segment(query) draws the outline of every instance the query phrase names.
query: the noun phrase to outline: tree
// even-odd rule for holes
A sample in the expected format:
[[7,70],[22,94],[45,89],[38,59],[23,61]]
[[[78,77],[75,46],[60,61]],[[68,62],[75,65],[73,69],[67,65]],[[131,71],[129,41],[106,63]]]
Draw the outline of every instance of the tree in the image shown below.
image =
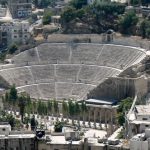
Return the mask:
[[137,0],[132,0],[130,1],[131,5],[139,5],[139,2],[141,1]]
[[31,109],[34,114],[37,113],[37,107],[38,107],[36,102],[34,101],[33,101],[30,106],[31,106]]
[[63,123],[58,121],[58,122],[55,123],[54,128],[55,132],[62,132],[63,124]]
[[79,118],[81,110],[80,111],[80,106],[78,102],[75,102],[75,114],[77,118]]
[[8,121],[11,126],[11,128],[14,128],[15,126],[15,118],[11,115],[7,115],[6,117],[6,121]]
[[42,103],[40,99],[38,102],[38,104],[37,108],[38,114],[42,115],[43,110],[42,109]]
[[67,116],[67,120],[68,118],[68,106],[67,101],[66,103],[64,99],[62,105],[63,118],[65,116]]
[[118,122],[121,126],[122,125],[125,123],[125,112],[126,112],[131,108],[133,101],[133,99],[129,97],[128,98],[121,100],[118,107],[117,112],[118,113],[117,116]]
[[4,98],[6,102],[9,102],[9,93],[7,91],[5,94],[5,98]]
[[58,112],[59,110],[58,103],[54,98],[53,103],[54,112],[57,116],[58,118]]
[[50,4],[50,6],[54,6],[55,4],[55,0],[43,0],[39,1],[37,0],[33,0],[33,4],[37,7],[42,8],[47,8]]
[[51,100],[50,99],[47,103],[48,114],[50,115],[52,112],[52,107],[53,105]]
[[87,0],[71,0],[70,3],[70,5],[77,9],[81,9],[83,6],[87,5]]
[[18,105],[20,110],[21,120],[23,124],[23,120],[25,111],[26,101],[27,103],[26,98],[22,93],[22,95],[18,97]]
[[119,24],[120,24],[121,32],[124,33],[130,33],[131,32],[132,34],[132,29],[131,28],[136,26],[134,25],[136,25],[138,21],[138,17],[136,15],[134,11],[131,11],[125,14],[125,15],[121,17]]
[[149,33],[150,29],[150,21],[147,19],[145,19],[141,22],[140,27],[140,33],[143,38],[150,38],[150,31]]
[[71,101],[73,100],[69,100],[68,104],[69,110],[69,114],[72,120],[72,124],[74,124],[74,120],[75,112],[75,106],[74,102]]
[[67,23],[76,18],[76,14],[75,10],[76,12],[75,8],[71,7],[66,7],[61,15],[61,17],[63,21],[63,22]]
[[77,117],[78,123],[79,125],[80,120],[80,116],[81,110],[80,106],[78,102],[75,102],[75,116]]
[[12,44],[9,48],[8,50],[10,54],[11,54],[15,53],[18,49],[18,46],[16,44]]
[[17,90],[14,84],[10,89],[9,96],[10,101],[14,104],[16,103],[18,96]]
[[81,104],[81,110],[83,118],[83,123],[85,123],[85,114],[87,111],[87,107],[85,101],[82,101]]
[[147,8],[149,3],[150,5],[150,1],[148,0],[141,0],[142,5],[147,6]]
[[37,125],[37,121],[35,120],[35,116],[33,115],[30,121],[31,125],[31,130],[34,131]]
[[45,11],[43,17],[43,24],[46,25],[50,23],[51,22],[51,18],[52,14],[51,11]]

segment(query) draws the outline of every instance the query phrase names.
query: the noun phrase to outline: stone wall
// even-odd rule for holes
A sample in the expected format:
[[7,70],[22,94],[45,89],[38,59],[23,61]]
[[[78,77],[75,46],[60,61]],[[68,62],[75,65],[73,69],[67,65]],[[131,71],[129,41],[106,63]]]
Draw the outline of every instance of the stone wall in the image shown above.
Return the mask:
[[[65,43],[73,42],[75,40],[79,42],[79,41],[82,42],[100,43],[106,43],[104,42],[103,41],[103,34],[51,34],[50,36],[49,34],[47,41],[44,42],[49,42],[54,43],[52,42],[60,43],[58,42],[62,43],[67,42]],[[123,36],[117,33],[115,35],[114,33],[113,41],[109,42],[111,44],[121,45],[137,47],[142,48],[148,50],[150,49],[150,41],[141,39],[141,37],[133,36]]]
[[147,93],[148,89],[148,80],[143,77],[137,78],[121,78],[117,77],[117,78],[112,77],[108,79],[107,79],[101,84],[93,90],[89,92],[87,97],[89,98],[100,99],[114,99],[119,100],[123,99],[127,97],[134,97],[136,92],[137,93],[138,93],[140,97],[145,95]]

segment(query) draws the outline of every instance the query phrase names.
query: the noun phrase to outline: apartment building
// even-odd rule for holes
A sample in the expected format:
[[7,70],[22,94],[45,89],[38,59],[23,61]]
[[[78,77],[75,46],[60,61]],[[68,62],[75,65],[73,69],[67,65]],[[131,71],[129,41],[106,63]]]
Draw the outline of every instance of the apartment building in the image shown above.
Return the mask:
[[20,43],[25,44],[29,41],[30,37],[29,28],[30,24],[29,26],[29,22],[25,21],[14,21],[11,27],[11,32],[10,36],[11,40],[11,43]]
[[29,42],[30,38],[31,34],[30,36],[29,27],[29,22],[25,21],[20,21],[16,20],[11,23],[5,23],[0,26],[0,40],[1,46],[8,45],[13,44],[11,43],[25,44]]
[[8,6],[13,17],[14,18],[25,18],[30,16],[32,12],[32,0],[8,0]]

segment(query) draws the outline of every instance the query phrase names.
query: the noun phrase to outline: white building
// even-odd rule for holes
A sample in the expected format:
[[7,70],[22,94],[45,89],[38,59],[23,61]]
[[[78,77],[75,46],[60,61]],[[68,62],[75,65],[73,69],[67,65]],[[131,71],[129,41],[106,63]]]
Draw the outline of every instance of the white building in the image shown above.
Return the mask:
[[11,23],[5,23],[0,26],[0,32],[1,30],[0,34],[1,32],[0,36],[0,38],[1,36],[0,41],[2,41],[1,43],[5,42],[6,43],[9,45],[13,43],[24,44],[28,43],[30,39],[31,35],[29,31],[29,22],[25,21],[20,21],[16,20]]
[[146,131],[144,130],[150,128],[150,105],[136,105],[133,111],[130,115],[127,120],[127,132],[128,130],[127,134],[129,138],[130,136],[130,138],[137,134],[143,133]]
[[30,22],[24,21],[19,22],[21,21],[16,21],[14,22],[13,23],[11,29],[11,41],[14,42],[19,43],[23,43],[23,44],[27,43],[30,38],[29,27],[30,26],[29,23]]
[[145,133],[138,134],[136,135],[131,139],[130,140],[130,150],[149,150],[150,148],[150,129],[146,129],[145,132]]
[[11,126],[9,124],[5,123],[0,123],[0,150],[7,150],[5,149],[10,150],[37,150],[37,141],[35,139],[35,134],[31,133],[31,132],[15,131],[11,131]]
[[89,4],[89,5],[94,3],[95,2],[99,3],[100,2],[114,2],[123,3],[127,3],[129,1],[127,0],[87,0],[87,4]]
[[0,124],[0,135],[9,135],[9,134],[11,130],[11,126],[8,124]]

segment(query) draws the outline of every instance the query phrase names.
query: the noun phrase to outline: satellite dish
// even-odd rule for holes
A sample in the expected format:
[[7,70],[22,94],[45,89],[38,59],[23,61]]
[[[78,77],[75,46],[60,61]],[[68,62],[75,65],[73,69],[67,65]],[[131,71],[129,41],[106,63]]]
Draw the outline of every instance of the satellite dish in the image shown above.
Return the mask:
[[36,132],[36,137],[40,139],[45,136],[45,131],[43,130],[39,130],[37,131]]

